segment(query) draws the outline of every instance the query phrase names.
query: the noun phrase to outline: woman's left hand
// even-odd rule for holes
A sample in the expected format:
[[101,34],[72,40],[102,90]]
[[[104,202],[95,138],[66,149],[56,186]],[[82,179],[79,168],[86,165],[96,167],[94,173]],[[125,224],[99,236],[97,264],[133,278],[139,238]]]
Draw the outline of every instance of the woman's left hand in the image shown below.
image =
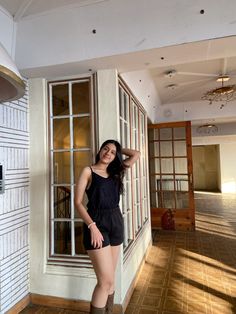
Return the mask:
[[101,233],[97,227],[96,224],[92,224],[94,225],[91,225],[90,229],[91,237],[91,245],[95,248],[100,249],[98,248],[102,248],[102,243],[104,240],[104,239]]

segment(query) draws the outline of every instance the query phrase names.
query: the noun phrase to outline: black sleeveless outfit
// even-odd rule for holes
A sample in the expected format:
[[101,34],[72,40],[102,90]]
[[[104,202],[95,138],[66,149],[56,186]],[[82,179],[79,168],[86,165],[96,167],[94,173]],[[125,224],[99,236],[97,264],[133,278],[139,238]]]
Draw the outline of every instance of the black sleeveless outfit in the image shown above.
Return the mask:
[[[95,221],[98,228],[102,234],[104,239],[102,247],[105,247],[109,245],[116,246],[122,244],[124,237],[124,227],[123,218],[119,206],[120,195],[119,190],[119,183],[111,177],[106,178],[99,175],[94,172],[90,166],[92,174],[92,181],[90,187],[86,191],[88,199],[88,205],[87,203],[88,213],[94,222]],[[86,250],[91,250],[96,249],[91,244],[91,238],[90,231],[85,223],[84,225],[83,230],[83,243]]]

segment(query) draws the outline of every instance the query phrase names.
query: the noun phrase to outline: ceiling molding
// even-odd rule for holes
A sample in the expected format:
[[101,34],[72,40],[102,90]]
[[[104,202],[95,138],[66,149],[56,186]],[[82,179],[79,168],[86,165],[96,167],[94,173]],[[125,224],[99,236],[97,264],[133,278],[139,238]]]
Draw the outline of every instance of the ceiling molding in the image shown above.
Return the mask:
[[30,5],[31,5],[34,0],[23,0],[20,7],[18,9],[13,18],[13,19],[15,22],[19,22],[22,18]]

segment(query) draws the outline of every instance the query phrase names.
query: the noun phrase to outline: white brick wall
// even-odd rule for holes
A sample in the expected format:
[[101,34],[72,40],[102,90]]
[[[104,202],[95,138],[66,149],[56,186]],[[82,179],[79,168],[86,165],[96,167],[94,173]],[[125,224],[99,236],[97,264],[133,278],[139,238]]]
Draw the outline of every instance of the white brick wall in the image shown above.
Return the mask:
[[19,100],[4,103],[0,103],[0,163],[4,164],[5,176],[5,193],[0,196],[0,313],[3,314],[29,293],[29,240],[28,236],[29,220],[29,166],[28,159],[29,141],[28,118],[28,89],[25,96]]

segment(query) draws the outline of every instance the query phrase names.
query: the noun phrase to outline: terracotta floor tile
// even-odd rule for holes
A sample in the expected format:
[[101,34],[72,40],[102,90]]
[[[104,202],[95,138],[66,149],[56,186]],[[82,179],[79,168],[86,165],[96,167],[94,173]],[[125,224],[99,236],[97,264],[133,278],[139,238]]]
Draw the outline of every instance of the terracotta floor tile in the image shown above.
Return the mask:
[[160,296],[163,294],[163,290],[165,289],[162,289],[162,288],[150,285],[149,285],[146,290],[145,293],[145,295]]
[[161,298],[157,296],[153,297],[154,296],[144,296],[142,302],[142,306],[147,306],[145,307],[149,306],[147,307],[157,308],[159,307]]
[[187,313],[196,314],[208,314],[209,312],[209,310],[206,303],[204,302],[205,303],[199,302],[192,302],[187,304]]
[[163,309],[169,311],[175,311],[176,313],[181,312],[183,312],[184,306],[184,301],[179,299],[174,298],[166,297],[166,300],[165,298]]
[[134,313],[143,314],[157,314],[158,313],[157,310],[153,309],[145,308],[146,307],[142,307],[137,311]]

